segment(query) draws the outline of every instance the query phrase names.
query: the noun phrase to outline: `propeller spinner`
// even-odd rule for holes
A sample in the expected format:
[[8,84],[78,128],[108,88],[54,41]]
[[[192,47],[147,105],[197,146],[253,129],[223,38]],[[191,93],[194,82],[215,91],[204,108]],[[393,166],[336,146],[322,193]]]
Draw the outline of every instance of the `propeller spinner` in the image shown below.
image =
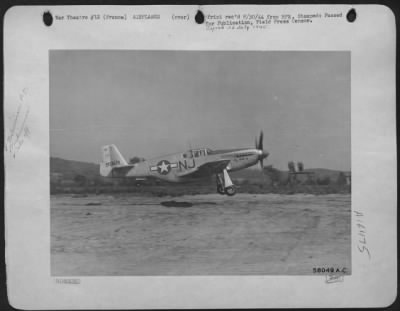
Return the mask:
[[260,166],[262,169],[264,168],[263,161],[267,156],[268,158],[269,153],[263,150],[263,131],[261,131],[258,139],[257,141],[257,137],[255,142],[256,142],[255,146],[257,150],[261,151],[261,153],[259,155],[259,160]]

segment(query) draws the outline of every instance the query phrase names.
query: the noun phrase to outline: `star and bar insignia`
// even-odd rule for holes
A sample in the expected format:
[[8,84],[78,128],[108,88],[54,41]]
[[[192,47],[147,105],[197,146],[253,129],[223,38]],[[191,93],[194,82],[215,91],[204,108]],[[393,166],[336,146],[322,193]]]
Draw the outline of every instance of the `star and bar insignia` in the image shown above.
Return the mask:
[[161,160],[163,161],[158,162],[156,166],[154,166],[150,167],[150,170],[153,171],[158,171],[159,174],[165,175],[169,173],[172,167],[173,168],[177,168],[178,164],[176,163],[170,163],[170,162],[166,160]]

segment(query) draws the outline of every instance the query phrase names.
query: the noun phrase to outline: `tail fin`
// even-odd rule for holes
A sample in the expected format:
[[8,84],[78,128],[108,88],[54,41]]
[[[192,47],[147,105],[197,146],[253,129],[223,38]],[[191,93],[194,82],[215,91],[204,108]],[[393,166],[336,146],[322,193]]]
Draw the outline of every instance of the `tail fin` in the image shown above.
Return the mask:
[[111,175],[112,171],[113,168],[118,167],[127,166],[128,164],[119,151],[116,146],[112,144],[112,145],[103,146],[102,149],[103,162],[100,163],[100,175],[105,177],[109,177]]

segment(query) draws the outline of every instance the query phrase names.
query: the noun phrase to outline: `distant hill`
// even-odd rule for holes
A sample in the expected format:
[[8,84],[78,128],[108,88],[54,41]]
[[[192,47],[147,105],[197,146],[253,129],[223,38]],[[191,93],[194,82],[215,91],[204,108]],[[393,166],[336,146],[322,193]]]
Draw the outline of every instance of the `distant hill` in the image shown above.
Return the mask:
[[[151,179],[139,183],[134,179],[112,179],[100,177],[99,170],[99,164],[55,158],[50,157],[50,194],[67,193],[81,195],[85,195],[88,193],[129,193],[138,195],[153,196],[180,196],[186,194],[203,194],[215,192],[215,177],[213,176],[206,180],[200,180],[193,183],[172,183],[164,182],[159,180]],[[283,194],[306,193],[314,194],[347,193],[351,193],[351,186],[346,184],[346,181],[337,182],[340,171],[325,169],[311,169],[305,170],[314,172],[313,178],[309,180],[306,174],[298,175],[296,179],[289,182],[289,172],[276,169],[271,166],[266,166],[263,171],[255,168],[249,169],[244,169],[230,174],[234,183],[240,187],[240,192],[245,193],[276,193]]]
[[[306,169],[303,171],[308,172],[314,172],[315,176],[315,178],[324,178],[328,177],[332,180],[336,180],[342,171],[327,169],[320,168],[317,168],[313,169]],[[343,171],[343,173],[348,173],[344,171]]]
[[[89,179],[93,179],[99,176],[99,164],[77,161],[62,159],[63,158],[50,157],[50,173],[58,173],[62,174],[64,179],[72,179],[77,175],[83,175]],[[232,179],[247,180],[253,182],[266,182],[269,178],[268,168],[264,168],[264,175],[260,169],[245,169],[231,173]],[[315,169],[306,169],[305,172],[314,172],[314,179],[320,179],[328,177],[333,181],[334,181],[338,178],[340,171],[320,168]],[[278,174],[281,181],[287,179],[289,172],[273,169]]]
[[77,175],[83,175],[90,179],[94,178],[99,175],[99,164],[78,161],[68,160],[60,158],[56,158],[50,157],[50,173],[58,173],[62,174],[64,179],[73,179]]

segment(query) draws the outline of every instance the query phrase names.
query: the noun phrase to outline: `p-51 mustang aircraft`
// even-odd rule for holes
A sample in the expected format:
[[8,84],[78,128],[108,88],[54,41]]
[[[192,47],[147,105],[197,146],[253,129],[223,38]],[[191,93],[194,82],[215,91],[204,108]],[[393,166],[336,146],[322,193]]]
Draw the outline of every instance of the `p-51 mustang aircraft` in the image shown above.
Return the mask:
[[185,152],[177,153],[163,156],[133,164],[128,164],[115,145],[102,146],[103,158],[103,162],[100,163],[100,174],[105,177],[128,178],[144,179],[149,178],[156,178],[171,182],[185,182],[214,175],[216,176],[217,192],[221,194],[232,196],[236,193],[236,188],[231,179],[228,172],[240,170],[255,165],[258,161],[263,169],[263,161],[270,153],[263,151],[263,132],[261,132],[258,141],[256,140],[255,149],[250,148],[219,150],[212,150],[208,148],[192,149]]

